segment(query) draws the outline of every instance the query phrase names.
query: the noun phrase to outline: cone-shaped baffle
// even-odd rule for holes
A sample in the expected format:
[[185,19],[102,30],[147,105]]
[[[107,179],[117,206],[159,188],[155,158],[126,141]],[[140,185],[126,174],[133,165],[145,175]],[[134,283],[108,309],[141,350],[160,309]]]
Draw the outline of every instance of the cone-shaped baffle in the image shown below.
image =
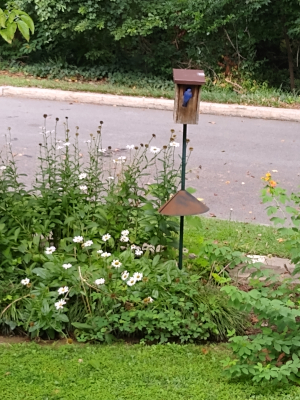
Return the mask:
[[205,213],[210,209],[208,207],[185,190],[180,190],[168,201],[164,205],[160,207],[159,212],[164,215],[175,216],[180,216],[195,215]]

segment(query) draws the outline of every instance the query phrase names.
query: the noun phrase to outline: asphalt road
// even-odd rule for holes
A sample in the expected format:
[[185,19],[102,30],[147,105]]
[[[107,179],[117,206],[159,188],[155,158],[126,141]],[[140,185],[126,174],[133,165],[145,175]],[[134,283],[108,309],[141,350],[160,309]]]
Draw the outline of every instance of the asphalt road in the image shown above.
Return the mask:
[[[187,185],[197,189],[196,197],[203,199],[210,209],[206,216],[215,215],[219,218],[228,219],[232,208],[231,219],[235,220],[268,224],[269,220],[259,196],[262,185],[261,176],[269,171],[280,184],[289,190],[297,190],[300,182],[300,125],[296,122],[289,122],[206,115],[200,115],[199,125],[188,125],[188,136],[194,149],[188,165]],[[73,103],[0,97],[0,144],[4,143],[4,134],[10,126],[14,153],[18,162],[20,173],[28,174],[27,183],[32,180],[37,163],[36,159],[40,140],[39,128],[43,123],[43,113],[48,115],[48,129],[53,129],[55,122],[55,118],[59,117],[60,129],[63,133],[63,120],[67,115],[71,132],[75,133],[74,127],[79,126],[81,144],[89,138],[90,133],[96,132],[100,120],[104,120],[103,139],[104,147],[111,146],[118,149],[125,148],[127,144],[135,144],[146,143],[154,132],[156,134],[155,145],[159,147],[168,143],[171,128],[176,130],[177,140],[181,142],[182,125],[173,124],[173,117],[171,111],[126,108]]]

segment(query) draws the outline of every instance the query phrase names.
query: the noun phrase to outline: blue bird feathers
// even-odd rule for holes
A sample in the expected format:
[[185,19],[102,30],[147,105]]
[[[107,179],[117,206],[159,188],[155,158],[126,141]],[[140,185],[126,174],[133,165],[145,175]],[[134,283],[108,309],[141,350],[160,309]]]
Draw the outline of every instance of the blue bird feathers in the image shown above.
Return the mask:
[[183,97],[183,102],[182,107],[187,107],[187,105],[189,101],[192,97],[192,90],[189,88],[185,90]]

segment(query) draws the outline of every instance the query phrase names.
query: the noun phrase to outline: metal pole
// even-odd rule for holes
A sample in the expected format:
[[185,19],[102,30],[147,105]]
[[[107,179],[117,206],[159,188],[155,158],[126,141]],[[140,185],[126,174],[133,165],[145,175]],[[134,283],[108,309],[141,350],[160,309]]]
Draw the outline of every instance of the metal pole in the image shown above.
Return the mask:
[[[186,148],[187,130],[187,126],[185,123],[183,126],[183,135],[182,156],[182,163],[181,184],[181,190],[185,190],[185,185],[186,165]],[[184,216],[180,216],[180,227],[179,248],[179,261],[178,265],[179,269],[182,269],[183,257],[183,245],[184,225]]]

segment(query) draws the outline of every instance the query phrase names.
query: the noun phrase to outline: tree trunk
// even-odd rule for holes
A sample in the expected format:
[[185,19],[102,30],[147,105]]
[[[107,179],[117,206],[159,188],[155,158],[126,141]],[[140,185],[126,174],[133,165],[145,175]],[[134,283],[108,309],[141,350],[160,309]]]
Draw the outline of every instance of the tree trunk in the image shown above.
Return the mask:
[[290,39],[287,32],[285,25],[283,29],[284,33],[284,36],[287,50],[288,58],[289,69],[290,77],[290,82],[291,90],[294,90],[295,88],[294,68],[293,61],[292,49],[291,48]]

